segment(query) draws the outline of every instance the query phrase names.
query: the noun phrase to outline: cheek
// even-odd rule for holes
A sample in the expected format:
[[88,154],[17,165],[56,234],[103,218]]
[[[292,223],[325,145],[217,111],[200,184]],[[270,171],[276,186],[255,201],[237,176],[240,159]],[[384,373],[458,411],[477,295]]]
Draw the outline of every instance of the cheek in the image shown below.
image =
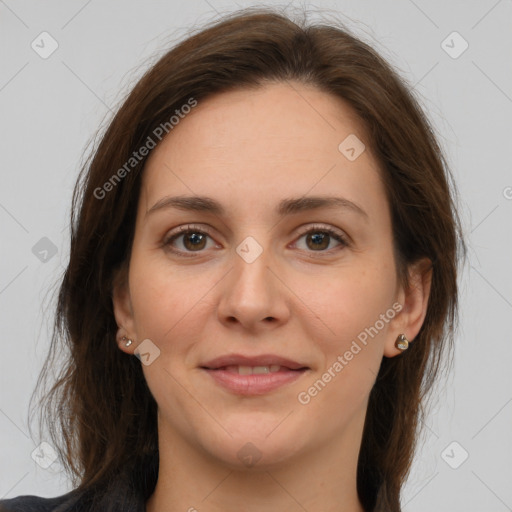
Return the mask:
[[185,292],[186,280],[173,270],[159,248],[151,249],[144,247],[144,241],[135,239],[130,265],[130,292],[137,331],[150,331],[146,334],[157,335],[162,328],[170,329],[174,321],[186,304],[187,298],[191,295]]
[[[390,271],[383,266],[376,266],[357,273],[352,269],[345,273],[341,272],[337,279],[331,280],[316,297],[315,311],[325,327],[320,330],[325,334],[315,336],[312,322],[304,327],[322,354],[322,366],[304,387],[299,402],[316,416],[330,417],[330,422],[325,427],[334,433],[339,426],[354,418],[357,411],[365,410],[369,394],[377,376],[384,352],[384,344],[390,320],[394,317],[393,302],[393,273],[387,279],[382,278]],[[314,301],[315,297],[311,294],[309,300]]]
[[130,289],[137,339],[141,340],[149,338],[161,349],[161,362],[165,362],[166,367],[174,366],[178,360],[186,356],[188,351],[204,334],[205,316],[211,308],[206,300],[218,277],[208,270],[201,273],[192,267],[177,271],[160,255],[152,257],[142,253],[141,257],[134,255],[130,270]]
[[[329,276],[312,291],[310,287],[307,300],[311,303],[316,314],[326,327],[325,331],[328,335],[325,339],[331,339],[334,347],[341,348],[361,333],[378,323],[379,334],[384,334],[389,324],[378,320],[393,306],[395,289],[394,282],[394,271],[391,265],[377,263],[371,264],[367,261],[359,265],[340,269]],[[306,293],[306,284],[304,284],[304,293]]]

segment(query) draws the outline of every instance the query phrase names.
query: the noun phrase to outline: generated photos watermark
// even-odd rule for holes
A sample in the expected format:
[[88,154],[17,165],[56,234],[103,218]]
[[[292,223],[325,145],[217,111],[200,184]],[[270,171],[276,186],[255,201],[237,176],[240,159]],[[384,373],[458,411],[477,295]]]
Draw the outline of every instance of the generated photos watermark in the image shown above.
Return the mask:
[[153,130],[152,135],[148,136],[144,144],[138,150],[133,152],[130,158],[100,187],[95,188],[93,194],[95,198],[101,200],[105,198],[108,192],[110,192],[148,155],[150,151],[156,147],[157,143],[154,138],[159,141],[173,129],[198,103],[192,96],[187,102],[180,107],[180,109],[175,109],[175,115],[170,116],[169,121],[162,123]]
[[307,389],[298,393],[297,398],[300,404],[305,405],[309,404],[312,398],[318,395],[326,386],[331,380],[335,378],[364,347],[367,346],[369,337],[373,339],[396,315],[399,312],[403,309],[403,306],[396,301],[385,313],[380,315],[378,320],[371,326],[366,328],[358,334],[357,339],[352,341],[350,348],[336,358],[336,360],[322,375],[314,384]]

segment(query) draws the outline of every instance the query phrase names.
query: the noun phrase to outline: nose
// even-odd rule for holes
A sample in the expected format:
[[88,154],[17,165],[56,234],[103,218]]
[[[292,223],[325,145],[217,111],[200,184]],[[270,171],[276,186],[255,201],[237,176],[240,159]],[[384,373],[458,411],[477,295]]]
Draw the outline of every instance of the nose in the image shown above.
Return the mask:
[[218,316],[220,321],[231,328],[237,325],[240,329],[255,332],[259,330],[272,329],[287,322],[290,316],[289,302],[289,295],[286,287],[278,277],[280,273],[268,250],[264,250],[254,261],[248,262],[236,253],[233,254],[233,268],[222,282],[221,295],[218,307]]

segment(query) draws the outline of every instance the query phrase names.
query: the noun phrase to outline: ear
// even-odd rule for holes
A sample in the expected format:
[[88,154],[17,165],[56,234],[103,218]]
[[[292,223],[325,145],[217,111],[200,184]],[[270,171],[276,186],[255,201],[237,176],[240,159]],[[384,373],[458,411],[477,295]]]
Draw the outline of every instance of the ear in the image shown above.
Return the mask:
[[[132,354],[137,344],[135,342],[135,325],[131,300],[130,295],[128,279],[128,270],[125,264],[114,275],[112,290],[112,297],[114,314],[118,328],[117,338],[118,348],[128,354]],[[134,342],[127,348],[123,336],[130,339]]]
[[409,282],[407,288],[401,286],[398,295],[397,302],[402,305],[402,308],[390,323],[389,336],[385,343],[384,352],[384,356],[389,357],[394,357],[402,352],[395,347],[395,342],[398,335],[403,333],[411,343],[419,332],[426,316],[427,309],[431,286],[432,275],[433,269],[431,260],[427,258],[423,258],[409,266],[408,272],[409,276]]

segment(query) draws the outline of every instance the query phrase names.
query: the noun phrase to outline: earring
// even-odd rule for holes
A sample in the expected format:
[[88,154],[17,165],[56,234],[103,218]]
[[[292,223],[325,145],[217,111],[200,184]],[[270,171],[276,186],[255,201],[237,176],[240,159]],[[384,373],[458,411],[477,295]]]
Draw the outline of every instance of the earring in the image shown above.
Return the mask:
[[395,342],[395,347],[401,351],[403,352],[403,351],[407,350],[409,346],[409,342],[404,334],[400,334],[397,338]]
[[132,340],[131,339],[127,339],[125,335],[124,337],[123,335],[122,340],[124,343],[126,347],[128,347],[132,344]]

